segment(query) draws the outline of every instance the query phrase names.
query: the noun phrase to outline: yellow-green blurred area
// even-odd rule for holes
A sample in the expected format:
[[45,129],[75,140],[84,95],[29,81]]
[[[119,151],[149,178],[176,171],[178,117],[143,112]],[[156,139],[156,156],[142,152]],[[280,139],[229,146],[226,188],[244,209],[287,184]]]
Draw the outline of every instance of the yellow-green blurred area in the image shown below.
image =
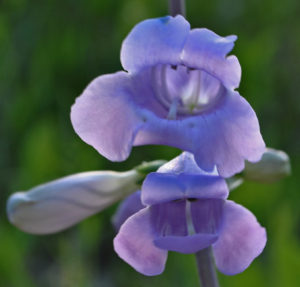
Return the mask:
[[[119,53],[122,40],[136,23],[146,18],[163,16],[167,14],[167,1],[127,0],[42,0],[5,0],[0,2],[0,170],[1,188],[0,205],[0,287],[44,287],[137,286],[179,286],[190,287],[199,285],[194,256],[170,253],[165,272],[158,277],[146,277],[136,272],[114,253],[112,243],[115,234],[110,219],[117,205],[61,233],[47,236],[34,236],[20,231],[8,223],[5,211],[6,198],[13,192],[28,189],[38,184],[66,175],[82,171],[106,169],[123,170],[129,169],[144,160],[170,159],[179,153],[175,148],[152,146],[134,148],[129,160],[121,163],[111,163],[82,141],[74,132],[69,119],[70,106],[90,81],[100,74],[111,73],[121,69]],[[266,145],[287,151],[291,158],[293,175],[277,183],[266,185],[247,182],[230,194],[230,198],[250,209],[267,229],[268,241],[265,250],[244,273],[232,277],[219,274],[221,286],[239,287],[256,286],[288,287],[299,286],[300,278],[300,187],[300,149],[300,0],[252,0],[213,0],[207,1],[187,0],[187,17],[193,27],[207,27],[221,35],[235,34],[239,37],[234,50],[242,65],[242,82],[239,90],[257,112]]]

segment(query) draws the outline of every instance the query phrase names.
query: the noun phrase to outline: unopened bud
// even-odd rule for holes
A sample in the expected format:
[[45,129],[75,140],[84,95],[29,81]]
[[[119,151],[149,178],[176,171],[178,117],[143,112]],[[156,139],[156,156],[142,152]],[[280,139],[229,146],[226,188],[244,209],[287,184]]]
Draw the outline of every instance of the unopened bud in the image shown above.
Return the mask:
[[231,191],[237,188],[241,185],[242,185],[244,181],[243,178],[235,176],[229,178],[227,178],[226,181],[228,187],[230,191]]
[[255,163],[246,162],[244,172],[244,178],[248,180],[256,181],[264,183],[271,183],[279,180],[291,174],[291,169],[289,157],[285,152],[278,150],[267,148],[260,161]]
[[141,176],[137,171],[132,170],[125,172],[101,171],[79,173],[56,180],[50,182],[36,187],[26,192],[19,192],[12,195],[9,199],[7,205],[7,212],[10,222],[25,232],[36,234],[45,234],[57,232],[67,228],[87,217],[100,211],[138,189],[136,182],[140,180]]

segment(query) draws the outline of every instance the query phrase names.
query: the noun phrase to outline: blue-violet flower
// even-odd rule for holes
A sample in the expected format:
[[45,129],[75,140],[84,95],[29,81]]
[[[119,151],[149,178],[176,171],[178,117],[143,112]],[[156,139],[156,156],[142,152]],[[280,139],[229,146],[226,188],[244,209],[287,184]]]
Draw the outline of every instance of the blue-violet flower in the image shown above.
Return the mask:
[[264,141],[261,136],[256,115],[247,101],[233,90],[239,86],[241,74],[240,64],[235,56],[226,56],[233,48],[236,36],[221,37],[207,29],[190,29],[190,25],[181,15],[174,17],[168,16],[163,18],[146,20],[136,25],[123,42],[121,50],[121,64],[127,72],[123,71],[99,77],[92,81],[72,107],[71,118],[74,129],[83,140],[94,147],[99,153],[113,161],[123,161],[129,156],[132,146],[151,144],[169,145],[194,154],[196,161],[202,170],[211,171],[216,166],[220,176],[228,177],[242,170],[245,159],[252,162],[258,161],[265,149]]
[[[140,204],[140,210],[125,221],[114,240],[114,247],[118,255],[138,271],[146,275],[156,275],[163,272],[168,250],[184,253],[194,253],[202,249],[212,246],[216,266],[222,272],[230,275],[242,272],[262,251],[266,243],[266,233],[264,228],[260,226],[255,217],[249,210],[227,199],[228,190],[225,180],[216,174],[208,174],[202,171],[197,165],[192,154],[185,153],[163,166],[155,173],[150,173],[146,178],[142,186],[141,201],[145,208]],[[137,200],[132,196],[123,203],[121,212],[117,213],[120,221],[124,221],[124,217],[120,213],[127,214],[132,212],[132,204]],[[125,205],[129,206],[127,212]],[[140,194],[136,193],[135,197]]]

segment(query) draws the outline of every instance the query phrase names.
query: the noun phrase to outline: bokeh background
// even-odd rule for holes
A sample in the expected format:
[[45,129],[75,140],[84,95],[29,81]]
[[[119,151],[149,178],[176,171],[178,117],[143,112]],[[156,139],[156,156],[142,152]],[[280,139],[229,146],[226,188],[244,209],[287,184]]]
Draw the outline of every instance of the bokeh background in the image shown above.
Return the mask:
[[[136,23],[147,18],[167,15],[167,1],[127,0],[83,0],[79,1],[63,0],[2,0],[0,4],[0,176],[1,183],[0,210],[0,286],[10,287],[95,286],[197,286],[198,281],[194,256],[170,253],[165,272],[159,276],[151,278],[137,273],[114,253],[112,243],[114,233],[110,219],[117,205],[61,233],[47,236],[35,236],[21,232],[8,223],[5,212],[5,200],[14,191],[25,190],[35,185],[76,172],[103,169],[126,170],[138,164],[143,160],[170,159],[180,152],[176,149],[153,146],[135,148],[127,161],[120,163],[111,163],[79,139],[72,129],[69,117],[70,106],[88,83],[98,75],[120,70],[119,51],[122,40]],[[244,273],[231,277],[219,274],[221,286],[257,286],[288,287],[299,286],[300,254],[300,198],[299,194],[300,148],[300,16],[300,0],[252,0],[215,0],[205,1],[187,0],[187,16],[193,27],[207,27],[221,35],[236,34],[239,38],[233,51],[241,62],[243,73],[240,91],[255,109],[260,121],[262,133],[268,146],[287,151],[292,160],[293,175],[277,183],[266,185],[248,182],[231,193],[230,198],[252,210],[268,232],[268,243],[263,253]]]

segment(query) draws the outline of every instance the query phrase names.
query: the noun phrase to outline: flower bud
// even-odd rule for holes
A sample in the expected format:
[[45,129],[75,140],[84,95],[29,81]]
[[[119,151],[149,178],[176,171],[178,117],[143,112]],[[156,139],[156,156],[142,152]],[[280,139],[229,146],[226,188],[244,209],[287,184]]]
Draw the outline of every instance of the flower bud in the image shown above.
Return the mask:
[[271,183],[279,180],[291,174],[291,169],[289,157],[285,152],[278,150],[267,148],[260,161],[255,163],[246,162],[244,172],[244,178],[248,180],[256,181],[264,183]]
[[47,234],[57,232],[67,228],[87,217],[100,211],[138,189],[136,182],[140,179],[141,175],[135,170],[124,172],[102,171],[85,172],[72,175],[35,187],[26,192],[18,192],[14,194],[8,199],[7,208],[7,212],[10,222],[25,232],[36,234]]
[[227,185],[229,190],[231,191],[237,188],[241,185],[242,185],[244,181],[243,178],[235,176],[228,178],[226,180]]

